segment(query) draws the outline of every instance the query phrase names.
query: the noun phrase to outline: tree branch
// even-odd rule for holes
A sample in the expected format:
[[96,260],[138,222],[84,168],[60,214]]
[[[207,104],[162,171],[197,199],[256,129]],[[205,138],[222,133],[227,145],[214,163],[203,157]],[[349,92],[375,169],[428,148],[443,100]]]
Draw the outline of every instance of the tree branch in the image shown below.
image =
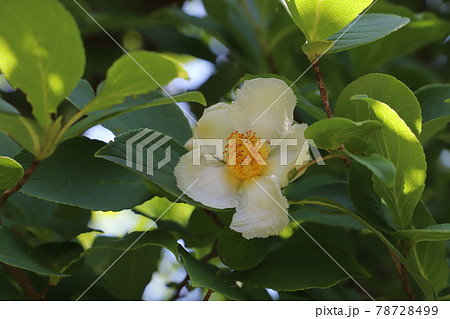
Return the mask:
[[[40,160],[35,159],[31,165],[25,172],[23,176],[15,186],[3,192],[2,196],[0,198],[0,206],[1,206],[6,202],[9,197],[22,188],[25,183],[27,182],[31,175],[33,173],[40,163]],[[0,220],[0,224],[1,226],[1,222]]]
[[205,295],[203,299],[203,301],[208,301],[210,299],[211,295],[211,294],[214,292],[210,289],[209,288]]
[[314,69],[317,77],[320,94],[322,101],[324,107],[327,114],[328,118],[333,118],[333,114],[331,108],[328,95],[326,86],[321,74],[320,70],[317,59],[313,64]]
[[7,271],[16,281],[23,289],[26,294],[30,297],[30,299],[34,301],[41,300],[41,295],[36,289],[29,281],[25,273],[21,269],[5,264],[1,263]]

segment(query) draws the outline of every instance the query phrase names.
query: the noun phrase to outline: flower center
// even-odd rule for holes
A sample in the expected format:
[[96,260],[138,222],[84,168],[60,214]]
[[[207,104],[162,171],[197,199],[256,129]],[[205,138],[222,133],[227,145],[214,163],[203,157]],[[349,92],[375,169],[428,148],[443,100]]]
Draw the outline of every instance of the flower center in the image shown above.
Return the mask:
[[224,155],[228,168],[233,175],[241,179],[247,179],[261,174],[267,164],[265,161],[267,158],[270,150],[269,143],[264,139],[257,137],[255,133],[250,130],[243,134],[236,131],[231,134],[227,139],[228,143],[225,147]]

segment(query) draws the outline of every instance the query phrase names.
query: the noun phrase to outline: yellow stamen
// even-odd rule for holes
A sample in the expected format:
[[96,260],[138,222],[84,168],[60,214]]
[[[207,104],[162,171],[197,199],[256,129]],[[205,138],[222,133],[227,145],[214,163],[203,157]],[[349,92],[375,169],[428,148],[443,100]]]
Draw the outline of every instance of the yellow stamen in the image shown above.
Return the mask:
[[228,143],[225,147],[224,155],[228,168],[233,175],[241,179],[247,179],[261,174],[267,164],[265,161],[267,159],[270,149],[269,145],[267,141],[256,136],[256,134],[250,130],[243,134],[236,131],[232,133],[228,139]]

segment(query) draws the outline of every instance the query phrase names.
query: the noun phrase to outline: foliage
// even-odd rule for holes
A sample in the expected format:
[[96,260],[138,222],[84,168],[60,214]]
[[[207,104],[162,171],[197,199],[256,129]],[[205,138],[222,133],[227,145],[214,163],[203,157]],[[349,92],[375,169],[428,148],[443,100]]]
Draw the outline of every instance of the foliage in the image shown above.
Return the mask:
[[[177,299],[195,289],[215,291],[214,298],[229,300],[331,300],[342,298],[350,300],[448,299],[450,289],[447,241],[450,237],[449,201],[450,107],[450,65],[444,55],[450,50],[448,14],[423,5],[423,1],[288,0],[279,2],[270,0],[136,1],[131,7],[126,0],[110,1],[25,0],[0,2],[0,74],[11,86],[0,85],[0,298],[7,300],[47,299],[54,300],[140,300],[156,275],[165,281],[166,289],[158,299]],[[289,202],[290,225],[278,236],[248,240],[229,228],[234,210],[219,210],[194,201],[179,189],[173,172],[180,158],[187,153],[193,131],[189,120],[200,118],[206,105],[232,101],[238,86],[246,79],[272,76],[290,84],[297,98],[294,121],[309,124],[304,136],[314,141],[327,166],[321,166],[318,158],[303,167],[282,191]],[[187,68],[201,58],[215,68],[194,91],[172,90],[174,86],[196,75]],[[116,136],[108,144],[81,135],[100,124]],[[119,235],[97,226],[100,217],[117,226],[124,215],[134,223]],[[128,140],[143,144],[140,157],[128,157]],[[194,2],[204,7],[207,15],[191,16],[185,8]],[[186,280],[173,280],[173,273],[184,268]],[[322,106],[327,107],[327,99],[334,117],[327,118]],[[79,5],[92,15],[108,34],[89,18]],[[180,108],[180,103],[190,106],[188,118]],[[169,148],[171,157],[167,165],[157,165],[166,159]],[[269,296],[267,288],[277,291],[279,297]],[[101,279],[88,289],[101,274]]]

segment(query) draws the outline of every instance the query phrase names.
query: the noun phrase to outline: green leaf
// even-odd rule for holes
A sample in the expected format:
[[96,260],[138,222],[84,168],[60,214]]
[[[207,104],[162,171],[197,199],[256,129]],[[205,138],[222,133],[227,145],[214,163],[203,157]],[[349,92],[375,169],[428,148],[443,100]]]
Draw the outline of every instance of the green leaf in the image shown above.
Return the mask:
[[102,237],[103,236],[97,237],[92,247],[83,252],[81,256],[85,256],[91,254],[100,249],[113,249],[123,251],[127,250],[128,251],[136,250],[146,246],[157,246],[165,248],[171,251],[178,259],[178,244],[174,237],[167,231],[158,229],[145,232],[133,232],[126,235],[122,238]]
[[356,74],[365,74],[380,69],[380,66],[398,56],[406,56],[429,44],[434,43],[438,44],[445,40],[450,31],[450,24],[448,19],[440,19],[430,12],[423,12],[415,13],[405,6],[391,5],[383,2],[383,6],[389,5],[384,10],[380,3],[379,9],[375,8],[371,11],[382,13],[396,14],[402,16],[408,16],[411,22],[404,27],[389,36],[372,43],[356,48],[351,51],[352,59]]
[[0,58],[0,68],[5,75],[9,83],[15,88],[19,88],[27,94],[28,100],[33,105],[33,114],[42,127],[48,127],[51,122],[51,114],[56,112],[59,104],[76,86],[84,71],[85,61],[84,50],[77,24],[71,15],[58,1],[50,0],[44,0],[37,2],[33,0],[25,0],[21,1],[1,1],[0,6],[0,50],[2,54]]
[[64,273],[74,264],[79,260],[79,255],[83,252],[83,248],[80,244],[72,242],[51,242],[38,246],[36,249],[40,256],[44,256],[46,261],[54,270],[59,272]]
[[[173,101],[171,97],[165,97],[157,91],[153,91],[147,94],[140,95],[135,98],[131,97],[127,97],[124,102],[109,109],[93,112],[83,119],[74,124],[63,136],[63,141],[79,135],[88,129],[96,125],[119,116],[135,111],[142,110],[147,108],[156,106],[167,105],[169,110],[159,111],[162,112],[168,112],[172,116],[179,113],[175,116],[180,117],[181,110],[174,110]],[[174,99],[178,102],[194,102],[202,104],[206,104],[202,94],[198,92],[188,92],[173,96]],[[174,122],[169,117],[164,119],[166,126],[162,131],[171,131],[171,134],[175,129]],[[154,125],[155,120],[152,118],[147,119],[149,124],[140,127],[138,128]],[[174,133],[177,138],[183,139],[184,137],[178,136],[179,132]],[[160,120],[158,121],[158,126],[162,126]],[[146,119],[144,118],[140,118],[140,122]],[[180,128],[185,128],[185,125],[181,125]],[[146,112],[156,112],[152,110]],[[170,128],[168,123],[170,119]],[[186,119],[182,119],[182,121],[186,121]]]
[[9,114],[20,115],[20,112],[13,106],[4,100],[2,99],[0,99],[0,113],[5,113]]
[[327,41],[336,41],[335,43],[327,53],[334,53],[344,51],[376,41],[396,31],[409,23],[411,19],[391,14],[365,14],[358,19],[351,27],[350,29],[346,28],[331,36]]
[[178,246],[179,253],[181,254],[184,264],[190,278],[193,287],[201,287],[209,289],[219,293],[232,300],[243,300],[244,298],[241,292],[237,288],[237,286],[232,286],[225,283],[218,275],[219,270],[214,266],[210,264],[206,264],[199,261],[192,257],[182,246]]
[[147,128],[160,132],[172,137],[182,145],[186,143],[188,139],[192,137],[192,130],[189,122],[179,107],[174,104],[170,104],[141,109],[123,114],[102,123],[103,126],[111,130],[116,135],[118,135],[134,129]]
[[36,251],[29,246],[12,231],[12,230],[5,226],[0,226],[0,261],[11,266],[31,271],[44,276],[56,276],[63,277],[66,276],[53,270],[42,261]]
[[305,35],[309,43],[310,42],[325,40],[346,26],[352,21],[365,9],[372,3],[372,0],[362,0],[358,1],[354,0],[329,0],[325,1],[321,0],[286,0],[292,18]]
[[188,222],[187,229],[188,234],[183,236],[183,240],[185,241],[186,247],[203,247],[212,245],[219,235],[221,231],[221,229],[211,216],[209,216],[203,209],[197,208],[192,212]]
[[16,185],[17,183],[22,177],[24,173],[23,167],[17,162],[11,158],[7,157],[0,156],[0,191],[8,189]]
[[450,224],[435,224],[437,225],[432,225],[422,229],[406,230],[400,230],[393,234],[400,239],[406,239],[414,241],[412,242],[431,241],[441,241],[450,240]]
[[[426,234],[422,232],[416,235],[412,234],[414,237],[404,238],[411,240],[412,246],[408,255],[408,260],[416,264],[419,271],[431,284],[437,293],[446,287],[449,275],[449,268],[447,262],[446,246],[444,242],[440,241],[429,242],[425,240],[435,240],[439,236],[432,235],[435,230],[442,235],[445,233],[448,226],[437,225],[428,209],[422,201],[420,201],[415,210],[413,217],[413,226],[418,230],[425,229]],[[438,228],[443,228],[443,231],[439,231]],[[423,242],[422,243],[422,238],[426,238]],[[426,229],[430,229],[432,231],[426,231]],[[398,233],[394,233],[394,235],[398,235]],[[410,231],[415,232],[415,230]]]
[[359,215],[372,225],[385,231],[391,231],[393,230],[387,221],[385,210],[380,197],[374,193],[372,185],[372,172],[366,167],[356,162],[353,162],[350,169],[348,177],[348,194]]
[[166,85],[175,78],[180,77],[187,78],[187,73],[178,63],[170,58],[159,53],[143,51],[137,51],[121,57],[109,68],[103,89],[100,93],[85,106],[85,111],[90,112],[107,109],[114,105],[122,103],[126,97],[147,93],[160,87]]
[[320,120],[309,126],[305,132],[305,138],[313,140],[318,148],[336,150],[340,148],[341,143],[345,143],[355,137],[359,137],[370,134],[377,130],[381,129],[382,125],[379,121],[372,121],[354,122],[346,118],[333,117],[335,118]]
[[268,252],[269,244],[269,240],[257,238],[248,240],[242,237],[242,235],[232,230],[228,227],[225,227],[222,231],[219,238],[217,249],[219,255],[223,263],[229,267],[236,270],[247,270],[255,267],[262,261]]
[[[120,300],[142,300],[143,293],[146,287],[151,280],[153,273],[157,270],[160,257],[161,248],[157,246],[144,246],[138,249],[127,251],[124,255],[122,250],[107,248],[97,250],[91,254],[85,256],[85,264],[89,266],[94,272],[97,275],[94,280],[98,279],[98,276],[104,274],[96,285],[102,286],[111,295]],[[83,290],[88,289],[87,285]],[[87,296],[83,296],[82,300]]]
[[[139,129],[130,131],[117,136],[114,140],[101,149],[96,153],[96,157],[105,159],[121,165],[130,169],[155,183],[164,190],[177,197],[181,195],[182,193],[177,186],[175,177],[173,172],[181,156],[188,151],[173,139],[161,133],[146,129]],[[147,138],[151,137],[153,134],[156,138],[142,146],[142,170],[136,168],[138,163],[137,149],[137,145],[141,143]],[[133,155],[129,164],[131,167],[127,166],[127,154],[126,145],[128,140],[139,137],[133,143],[130,155]],[[147,157],[147,152],[152,146],[157,145],[161,141],[165,141],[165,143],[153,151],[153,166],[148,166],[151,161]],[[158,164],[162,162],[166,157],[166,150],[170,148],[170,161],[162,167],[158,168]]]
[[[232,278],[255,287],[268,288],[284,291],[294,291],[315,288],[329,288],[348,278],[348,275],[303,232],[299,230],[279,248],[274,251],[269,253],[265,259],[257,266],[251,270],[243,271],[237,271],[232,274]],[[342,251],[318,238],[317,239],[324,248],[331,253],[335,260],[354,277],[357,276],[368,276],[368,273],[360,266],[356,262],[353,258]]]
[[18,144],[14,142],[11,138],[0,131],[0,154],[5,156],[12,157],[13,157],[19,152],[20,148]]
[[52,230],[66,240],[70,240],[80,234],[92,231],[87,225],[91,217],[91,212],[80,208],[57,204],[29,196],[16,191],[0,209],[3,224],[15,228],[24,227],[38,236],[38,230],[42,228]]
[[354,115],[354,120],[364,120],[373,119],[381,121],[384,125],[383,129],[369,138],[378,153],[392,162],[396,169],[395,185],[391,188],[385,186],[378,178],[374,179],[374,189],[384,200],[390,209],[395,224],[400,228],[405,229],[409,224],[415,208],[421,197],[424,187],[427,166],[423,149],[417,138],[395,111],[386,104],[370,98],[362,96],[355,96],[354,99],[363,101],[367,103],[369,107],[359,107],[353,109]]
[[4,113],[0,113],[0,131],[9,136],[28,151],[34,154],[39,154],[41,147],[41,140],[43,137],[43,130],[35,120],[18,115]]
[[[25,194],[43,199],[94,210],[120,210],[133,207],[146,201],[149,196],[141,177],[124,168],[119,167],[103,159],[93,157],[94,153],[102,147],[105,143],[83,137],[78,137],[62,143],[53,155],[41,163],[21,190]],[[32,155],[26,152],[22,152],[15,158],[25,167],[29,166],[33,159]]]
[[78,84],[68,97],[66,97],[67,100],[79,109],[81,109],[85,106],[94,98],[95,98],[95,91],[87,80],[81,79],[78,83]]
[[443,130],[450,121],[450,104],[446,101],[450,96],[450,84],[431,84],[423,87],[416,91],[415,93],[421,105],[423,121],[423,130],[419,138],[422,143],[426,141],[439,131]]
[[368,120],[368,118],[359,116],[359,112],[367,113],[367,104],[363,101],[350,99],[355,95],[366,95],[374,99],[389,105],[408,126],[415,135],[420,136],[422,121],[420,105],[414,93],[404,84],[390,75],[373,73],[363,76],[353,82],[346,87],[339,97],[334,112],[336,117],[345,117],[354,121],[358,121]]
[[395,182],[395,177],[396,169],[393,163],[389,160],[382,156],[378,154],[372,154],[369,156],[360,156],[344,150],[344,151],[352,160],[357,162],[360,164],[365,166],[372,171],[375,176],[383,183],[385,187],[390,188],[394,186]]

